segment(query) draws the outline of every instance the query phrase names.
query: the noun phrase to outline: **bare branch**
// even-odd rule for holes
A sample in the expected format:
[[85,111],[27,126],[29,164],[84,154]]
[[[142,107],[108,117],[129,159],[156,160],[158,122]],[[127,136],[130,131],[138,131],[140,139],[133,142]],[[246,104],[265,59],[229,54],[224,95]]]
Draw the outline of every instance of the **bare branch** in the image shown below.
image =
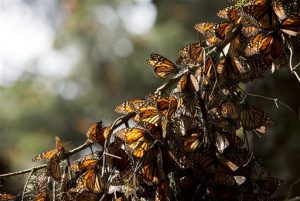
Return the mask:
[[299,82],[300,82],[300,78],[296,71],[293,69],[293,71],[292,71],[294,75],[295,75]]
[[45,165],[41,165],[33,168],[28,169],[15,172],[4,174],[0,175],[0,178],[3,178],[13,176],[24,174],[29,173],[33,170],[35,171],[41,169],[46,168],[47,166],[47,164],[43,164]]
[[300,182],[300,178],[299,178],[293,182],[290,186],[288,190],[287,196],[286,196],[285,200],[288,201],[293,201],[300,200],[299,198],[300,198],[299,196],[295,197],[296,198],[289,199],[290,196],[292,191],[293,187]]
[[297,196],[288,200],[285,201],[299,201],[300,200],[300,196]]
[[[108,137],[110,140],[110,136],[113,131],[124,123],[128,122],[135,114],[134,112],[132,113],[130,113],[115,120],[111,127],[111,130]],[[0,175],[0,178],[2,178],[19,175],[29,173],[33,171],[34,171],[48,167],[47,166],[47,164],[45,164],[32,168],[28,169],[10,173]],[[61,160],[67,159],[71,156],[77,153],[90,146],[92,144],[87,140],[85,143],[75,148],[68,152],[67,152],[62,156]],[[108,155],[108,153],[105,154]]]
[[28,183],[31,177],[35,170],[35,168],[32,168],[30,174],[29,174],[24,186],[23,193],[22,191],[22,196],[21,200],[23,201],[24,199],[24,197]]
[[300,78],[296,71],[295,71],[296,69],[300,64],[299,62],[297,65],[293,66],[292,62],[293,54],[293,50],[291,45],[289,44],[288,43],[288,48],[290,52],[289,62],[289,66],[290,70],[295,76],[300,83]]
[[279,105],[277,104],[280,104],[290,111],[296,116],[297,116],[297,114],[290,106],[285,103],[281,101],[277,98],[273,98],[261,95],[255,94],[253,94],[244,90],[238,86],[239,89],[244,93],[250,96],[255,97],[261,98],[266,100],[270,100],[274,102],[277,108],[279,108]]

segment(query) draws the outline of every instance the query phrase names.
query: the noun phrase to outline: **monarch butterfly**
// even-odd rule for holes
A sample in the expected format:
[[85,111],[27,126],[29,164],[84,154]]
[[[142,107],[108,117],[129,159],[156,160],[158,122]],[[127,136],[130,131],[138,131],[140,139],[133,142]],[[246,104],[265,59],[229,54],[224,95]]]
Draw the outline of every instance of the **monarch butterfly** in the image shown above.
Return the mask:
[[116,113],[127,114],[131,112],[134,112],[142,107],[147,107],[145,106],[152,105],[153,103],[153,101],[151,101],[151,98],[155,98],[152,96],[151,97],[147,97],[147,100],[143,99],[132,99],[125,102],[119,105],[115,108]]
[[145,154],[146,152],[150,150],[150,149],[153,145],[152,140],[153,142],[153,138],[146,130],[139,128],[126,128],[119,130],[116,134],[116,136],[121,139],[125,142],[128,149],[132,152],[133,156],[137,157],[138,158],[142,158]]
[[219,153],[222,154],[227,147],[229,146],[229,142],[225,135],[223,135],[219,133],[217,133],[215,141],[215,145]]
[[194,75],[190,73],[187,73],[183,75],[179,81],[177,86],[178,90],[184,94],[192,94],[199,91],[199,85],[197,80]]
[[89,129],[87,130],[86,135],[90,141],[91,140],[94,143],[99,143],[100,145],[104,145],[105,141],[107,138],[110,131],[110,127],[102,127],[102,121],[95,123],[91,125]]
[[251,16],[255,18],[258,22],[259,23],[261,28],[265,29],[269,29],[273,27],[276,22],[275,13],[273,13],[272,2],[272,0],[252,0],[244,6],[243,7],[243,11],[247,13]]
[[230,170],[234,172],[235,171],[239,169],[239,166],[232,161],[227,159],[222,159],[221,162],[224,166],[228,167]]
[[214,124],[219,131],[232,134],[233,135],[235,135],[236,130],[241,126],[236,122],[232,120],[229,118],[219,118],[214,121]]
[[128,168],[129,161],[128,156],[124,150],[120,147],[114,147],[114,149],[110,152],[114,155],[120,157],[118,158],[113,157],[112,161],[113,165],[113,167],[115,167],[119,170],[124,170],[122,169]]
[[143,175],[146,181],[156,184],[159,182],[159,178],[158,167],[157,160],[152,160],[148,162],[143,166]]
[[145,98],[146,102],[147,100],[148,105],[150,105],[155,106],[157,101],[161,96],[159,93],[152,93],[148,94]]
[[165,121],[163,118],[161,121],[161,124],[157,125],[156,125],[149,123],[145,122],[140,126],[142,127],[148,132],[156,139],[162,140],[165,139],[166,135],[166,130],[164,132],[164,129],[166,129]]
[[15,200],[17,197],[15,195],[9,194],[0,194],[0,201],[4,201]]
[[66,194],[66,195],[63,200],[68,201],[78,200],[83,201],[94,201],[96,200],[95,195],[95,193],[86,189],[73,189],[69,190]]
[[247,58],[247,62],[250,67],[251,65],[251,70],[254,78],[263,78],[266,71],[271,69],[272,65],[272,64],[274,61],[274,59],[270,56],[272,55],[268,55],[258,54],[260,55],[255,55],[248,57]]
[[277,1],[272,1],[273,6],[273,10],[276,15],[280,21],[288,17],[287,16],[286,10],[282,4],[281,2]]
[[220,23],[215,25],[214,30],[217,37],[223,40],[225,39],[228,34],[229,33],[233,30],[234,26],[232,23],[228,23],[226,22],[224,23]]
[[199,164],[206,172],[214,174],[218,172],[222,172],[223,170],[223,166],[222,168],[221,164],[217,158],[213,158],[213,156],[208,156],[210,155],[206,154],[201,156],[197,159],[199,163]]
[[41,188],[35,196],[34,199],[34,201],[47,201],[49,200],[49,196],[48,193],[49,193],[46,187],[42,187],[44,188]]
[[199,23],[194,26],[194,28],[195,30],[204,35],[206,43],[209,46],[214,45],[220,42],[221,41],[220,39],[216,37],[215,30],[215,26],[217,26],[213,23]]
[[175,97],[170,97],[168,98],[165,97],[157,99],[156,104],[157,102],[157,108],[165,117],[170,118],[174,113],[176,111],[177,101]]
[[195,25],[194,28],[195,30],[203,34],[205,34],[209,32],[211,32],[215,25],[214,23],[199,23]]
[[161,115],[159,111],[158,111],[156,107],[152,106],[148,106],[140,108],[137,110],[137,114],[134,118],[134,119],[136,122],[140,122],[141,124],[145,123],[149,123],[155,125],[161,124],[160,123],[161,119]]
[[50,160],[51,158],[56,157],[59,159],[61,159],[61,158],[65,152],[65,149],[62,144],[60,138],[56,136],[55,138],[56,142],[56,149],[50,150],[52,151],[44,152],[38,155],[31,159],[34,161],[46,160]]
[[71,164],[70,167],[73,172],[86,171],[86,170],[95,168],[95,167],[99,162],[99,160],[89,155],[88,155],[84,157],[79,161],[76,161]]
[[184,95],[178,98],[177,101],[177,109],[175,115],[176,118],[184,115],[186,116],[193,117],[195,116],[198,109],[200,105],[199,106],[199,102],[197,98],[194,94],[184,94]]
[[241,14],[241,9],[238,8],[234,6],[229,6],[231,7],[227,7],[219,11],[217,14],[218,17],[228,20],[230,22],[235,22],[233,23],[238,24],[240,22],[242,13]]
[[289,17],[283,20],[279,27],[282,32],[290,36],[299,36],[300,34],[300,17],[298,16],[294,16],[296,17]]
[[[175,122],[177,123],[177,132],[181,134],[183,136],[187,135],[187,134],[192,132],[198,129],[199,127],[199,122],[194,118],[188,116],[182,115],[179,121]],[[200,129],[202,129],[201,126]]]
[[169,74],[178,72],[179,68],[172,62],[166,58],[158,54],[154,53],[150,55],[150,59],[146,62],[148,66],[152,67],[154,71],[155,74],[160,78],[164,78],[168,76]]
[[246,179],[246,177],[242,176],[233,176],[233,177],[235,181],[238,185],[243,185],[241,184],[245,183]]
[[[278,4],[282,6],[286,15],[293,16],[299,16],[300,4],[300,2],[296,0],[291,1],[287,0],[281,0],[283,1],[278,1]],[[274,1],[273,4],[274,5],[275,2]],[[277,3],[277,0],[276,2]],[[275,9],[274,10],[275,12]]]
[[60,167],[58,158],[57,157],[53,157],[49,160],[48,165],[47,169],[48,171],[48,172],[52,178],[56,181],[60,181],[62,175]]
[[214,71],[215,66],[212,58],[210,56],[205,62],[204,66],[200,67],[197,68],[195,73],[195,77],[201,82],[199,83],[206,85],[206,86],[210,84],[213,85],[216,77],[215,70]]
[[235,83],[240,82],[247,82],[252,80],[253,78],[252,72],[248,64],[240,58],[227,56],[220,59],[218,64],[217,65],[217,72],[220,85],[228,84],[229,83],[234,85]]
[[93,192],[101,192],[103,189],[103,185],[101,179],[98,174],[96,170],[97,169],[90,169],[85,172],[77,179],[76,184],[76,188],[79,189],[87,189]]
[[227,101],[224,101],[222,104],[221,102],[220,113],[222,116],[223,117],[228,118],[226,117],[233,119],[231,120],[237,121],[240,117],[240,109],[239,105],[234,101],[230,101],[231,100]]
[[200,42],[194,42],[196,43],[189,44],[179,50],[179,58],[177,59],[176,64],[180,65],[197,66],[203,63],[204,57],[205,57],[205,53],[202,46]]
[[263,30],[260,26],[259,22],[253,17],[244,13],[243,15],[244,17],[240,20],[241,24],[241,31],[243,35],[247,38],[252,37],[259,33],[260,32],[264,31]]
[[188,152],[192,152],[194,151],[201,146],[203,142],[202,143],[203,138],[203,135],[204,134],[196,132],[198,133],[193,133],[189,136],[187,136],[184,140],[184,150]]
[[145,159],[143,165],[143,176],[146,181],[151,183],[152,184],[159,184],[162,179],[163,174],[167,174],[171,171],[175,171],[177,167],[179,167],[180,166],[177,161],[174,160],[174,156],[166,149],[162,147],[161,149],[152,150],[150,154]]
[[259,33],[259,34],[253,36],[249,41],[248,45],[245,49],[245,52],[247,56],[251,56],[260,52],[262,53],[269,54],[271,51],[271,47],[273,40],[273,39],[272,35],[263,33]]
[[261,126],[265,126],[269,127],[274,126],[274,121],[264,112],[258,108],[254,106],[245,103],[241,105],[241,122],[245,130],[250,130],[260,128]]
[[207,45],[214,45],[220,42],[225,39],[228,33],[233,30],[234,25],[232,23],[224,22],[225,23],[220,23],[216,24],[212,23],[200,23],[195,25],[194,27],[197,31],[201,33],[205,36]]

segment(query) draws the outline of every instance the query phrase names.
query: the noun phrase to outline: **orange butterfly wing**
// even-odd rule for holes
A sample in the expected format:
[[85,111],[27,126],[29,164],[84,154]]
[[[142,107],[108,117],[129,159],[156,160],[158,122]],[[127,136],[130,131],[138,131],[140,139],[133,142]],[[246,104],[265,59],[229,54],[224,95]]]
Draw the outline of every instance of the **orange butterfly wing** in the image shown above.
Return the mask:
[[152,143],[148,133],[147,132],[147,131],[140,128],[126,128],[119,130],[116,134],[116,136],[121,139],[126,143],[127,148],[132,151],[132,153],[135,157],[139,158],[143,157],[148,150],[152,147],[153,143]]
[[56,136],[55,138],[56,140],[56,149],[54,149],[50,151],[42,153],[38,155],[31,159],[34,161],[47,160],[49,160],[54,157],[58,157],[60,160],[62,156],[65,152],[65,150],[62,144],[60,139]]
[[175,62],[179,65],[197,66],[203,63],[204,55],[204,51],[200,43],[198,42],[197,42],[187,45],[179,50],[179,55],[180,55],[177,61]]
[[172,73],[176,73],[178,71],[178,67],[172,62],[166,58],[158,54],[154,53],[150,55],[150,59],[146,62],[148,66],[152,67],[154,71],[155,74],[160,78],[164,78],[168,76],[168,75]]

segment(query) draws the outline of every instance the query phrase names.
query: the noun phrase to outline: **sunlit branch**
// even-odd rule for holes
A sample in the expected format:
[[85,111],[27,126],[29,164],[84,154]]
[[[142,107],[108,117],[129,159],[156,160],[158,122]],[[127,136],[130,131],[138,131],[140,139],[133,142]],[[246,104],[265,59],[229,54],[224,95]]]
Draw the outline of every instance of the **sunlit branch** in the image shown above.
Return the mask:
[[286,200],[287,201],[299,201],[300,200],[300,196],[296,196],[296,197]]
[[32,168],[29,175],[28,176],[27,180],[26,180],[22,194],[22,196],[21,200],[23,201],[24,200],[24,196],[27,188],[28,183],[35,170],[36,169]]
[[13,176],[20,175],[32,172],[33,171],[39,170],[47,167],[47,164],[43,164],[45,165],[41,165],[33,168],[28,169],[15,172],[4,174],[0,175],[0,178],[3,178]]
[[288,44],[289,52],[290,50],[289,65],[290,71],[294,74],[298,81],[300,82],[300,78],[296,71],[295,71],[298,66],[299,64],[300,66],[300,63],[299,63],[295,66],[293,67],[292,61],[293,59],[292,60],[293,56],[293,51],[292,47]]
[[[0,175],[0,178],[10,177],[13,176],[26,174],[32,172],[34,172],[38,170],[46,168],[48,165],[46,164],[45,164],[32,168],[28,169],[10,173]],[[77,153],[90,146],[92,144],[87,141],[83,144],[67,152],[63,155],[61,160],[67,159],[71,156]],[[111,132],[120,126],[125,122],[126,122],[135,115],[133,114],[135,113],[130,113],[126,115],[119,118],[113,123],[111,127],[112,131]]]

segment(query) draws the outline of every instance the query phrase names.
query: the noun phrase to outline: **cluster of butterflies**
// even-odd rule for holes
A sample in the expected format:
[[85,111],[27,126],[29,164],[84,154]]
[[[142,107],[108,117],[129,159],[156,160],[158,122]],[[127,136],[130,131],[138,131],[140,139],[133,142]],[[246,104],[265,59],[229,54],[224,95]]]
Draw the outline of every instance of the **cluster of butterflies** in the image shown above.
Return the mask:
[[[163,88],[143,98],[129,100],[117,106],[115,111],[131,118],[123,123],[124,127],[116,130],[112,125],[104,126],[101,121],[92,125],[87,131],[88,143],[101,145],[101,151],[95,151],[71,163],[65,156],[68,154],[59,138],[56,136],[56,148],[32,158],[36,161],[44,160],[48,164],[45,170],[33,174],[24,191],[27,199],[39,201],[52,200],[55,194],[57,200],[119,200],[223,200],[260,201],[273,200],[272,196],[282,185],[282,181],[271,176],[254,154],[249,151],[247,136],[252,132],[260,136],[264,135],[268,127],[274,126],[274,122],[270,116],[257,107],[248,103],[245,92],[239,88],[238,84],[262,77],[266,71],[284,66],[289,56],[289,51],[299,39],[300,29],[300,3],[296,0],[251,0],[241,6],[232,6],[219,11],[218,16],[227,21],[219,23],[200,23],[195,25],[195,29],[203,36],[203,40],[187,45],[179,50],[179,57],[175,63],[158,54],[152,53],[147,63],[158,77],[164,79],[172,74],[176,75]],[[0,200],[10,200],[9,194],[0,194]]]

